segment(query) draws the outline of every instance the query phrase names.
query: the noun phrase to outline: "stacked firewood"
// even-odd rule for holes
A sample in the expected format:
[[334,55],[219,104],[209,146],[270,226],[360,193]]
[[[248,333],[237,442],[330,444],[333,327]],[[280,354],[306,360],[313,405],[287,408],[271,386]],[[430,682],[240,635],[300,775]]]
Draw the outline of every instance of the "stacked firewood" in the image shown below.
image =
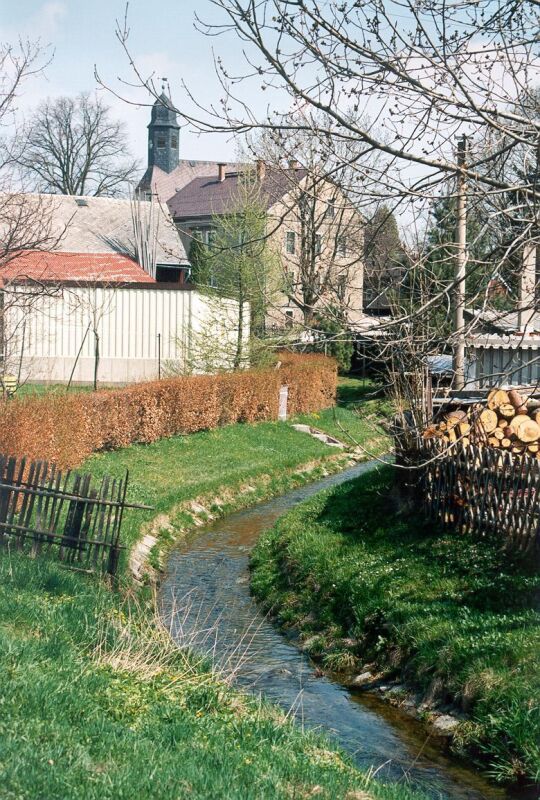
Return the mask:
[[488,394],[487,405],[475,404],[466,410],[458,408],[447,412],[441,420],[428,427],[423,434],[425,439],[438,438],[449,443],[461,442],[464,446],[470,443],[487,445],[508,450],[515,454],[527,454],[540,459],[540,410],[537,403],[531,403],[515,390],[506,391],[501,389],[494,389]]

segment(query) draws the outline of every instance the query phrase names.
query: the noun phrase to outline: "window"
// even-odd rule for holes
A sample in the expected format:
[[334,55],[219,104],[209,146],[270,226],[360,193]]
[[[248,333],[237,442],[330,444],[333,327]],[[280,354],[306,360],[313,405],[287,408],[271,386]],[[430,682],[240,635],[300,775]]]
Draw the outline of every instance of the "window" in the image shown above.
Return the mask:
[[214,229],[208,228],[194,228],[190,230],[194,238],[196,238],[203,243],[209,247],[212,247],[214,241],[215,235]]
[[285,268],[284,272],[285,284],[285,291],[291,293],[294,291],[295,279],[295,275],[294,271]]
[[322,243],[322,239],[321,235],[317,234],[315,236],[314,245],[315,249],[314,251],[316,256],[319,256],[321,253]]
[[178,137],[175,135],[173,135],[171,139],[171,147],[174,149],[176,149],[178,145]]
[[286,310],[285,315],[286,319],[285,320],[285,326],[290,329],[293,325],[294,320],[293,317],[293,311],[291,310]]
[[285,246],[286,252],[290,254],[294,254],[296,247],[296,237],[295,232],[291,231],[287,231],[286,234]]
[[165,148],[166,146],[166,139],[164,135],[158,135],[157,140],[157,148]]
[[329,201],[325,213],[325,218],[328,219],[333,219],[335,215],[335,205],[333,201]]
[[347,257],[347,240],[346,236],[339,236],[337,242],[337,252],[339,256],[343,257]]

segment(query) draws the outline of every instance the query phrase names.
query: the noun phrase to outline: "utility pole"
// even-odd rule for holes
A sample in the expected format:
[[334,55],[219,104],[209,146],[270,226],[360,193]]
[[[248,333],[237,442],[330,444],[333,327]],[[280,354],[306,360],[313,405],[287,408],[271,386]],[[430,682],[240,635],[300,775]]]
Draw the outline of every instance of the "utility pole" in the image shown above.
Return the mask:
[[534,329],[537,306],[537,282],[538,242],[539,229],[538,222],[538,200],[536,195],[538,191],[538,183],[540,179],[540,136],[536,146],[536,168],[530,173],[530,178],[535,194],[532,201],[533,217],[528,241],[524,245],[522,253],[522,265],[519,280],[518,315],[518,332],[522,334]]
[[464,323],[465,287],[467,260],[467,183],[464,169],[467,160],[468,142],[467,136],[463,135],[459,140],[457,151],[457,162],[459,169],[457,176],[456,201],[456,251],[454,273],[454,307],[453,322],[454,331],[453,360],[454,388],[461,391],[465,385],[465,344]]

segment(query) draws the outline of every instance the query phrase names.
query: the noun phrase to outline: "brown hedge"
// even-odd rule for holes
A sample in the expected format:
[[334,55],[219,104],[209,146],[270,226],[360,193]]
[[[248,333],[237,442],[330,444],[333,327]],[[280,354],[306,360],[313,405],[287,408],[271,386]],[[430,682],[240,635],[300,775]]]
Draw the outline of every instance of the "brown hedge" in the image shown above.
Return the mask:
[[237,422],[253,422],[277,419],[279,388],[285,384],[289,387],[288,414],[313,412],[333,405],[336,391],[336,365],[333,360],[320,355],[299,355],[286,353],[279,367],[208,376],[193,376],[136,384],[123,389],[34,396],[3,402],[0,406],[0,453],[50,460],[64,467],[79,466],[92,452],[124,447],[136,442],[148,443],[166,437],[210,429]]

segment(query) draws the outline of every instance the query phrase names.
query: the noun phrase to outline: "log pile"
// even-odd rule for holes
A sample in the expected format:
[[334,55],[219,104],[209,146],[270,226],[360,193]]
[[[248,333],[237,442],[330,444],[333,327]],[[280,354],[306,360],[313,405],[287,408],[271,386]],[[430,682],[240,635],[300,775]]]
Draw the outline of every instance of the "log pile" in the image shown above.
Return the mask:
[[456,409],[446,412],[440,421],[436,422],[425,430],[423,435],[425,439],[438,438],[451,444],[459,441],[464,445],[473,444],[508,450],[515,454],[526,454],[540,460],[540,411],[537,402],[534,407],[516,390],[493,389],[488,396],[486,405],[476,404],[468,409]]

